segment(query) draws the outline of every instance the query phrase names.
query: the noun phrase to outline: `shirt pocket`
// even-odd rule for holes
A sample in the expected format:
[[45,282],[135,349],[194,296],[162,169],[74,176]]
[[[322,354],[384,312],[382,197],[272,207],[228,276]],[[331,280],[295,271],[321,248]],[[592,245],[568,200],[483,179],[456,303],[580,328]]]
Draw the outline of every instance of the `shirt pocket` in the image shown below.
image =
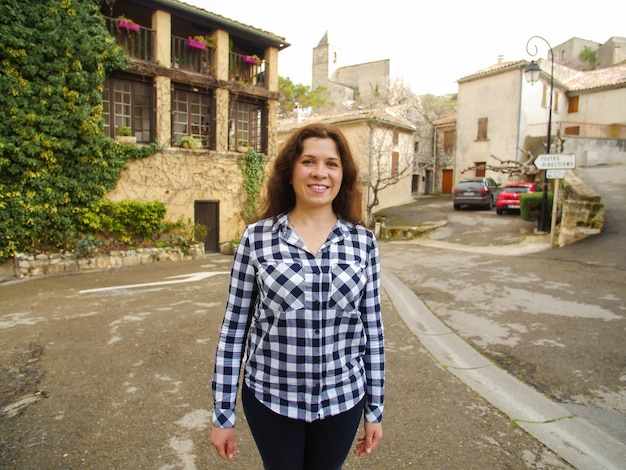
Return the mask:
[[285,311],[304,308],[305,293],[305,280],[304,269],[300,264],[294,263],[265,263],[260,266],[257,279],[259,284],[260,301],[260,305],[263,310],[274,311]]
[[335,263],[331,265],[331,272],[332,278],[329,307],[339,309],[345,312],[354,312],[358,311],[358,307],[366,285],[366,280],[365,265],[356,261],[355,263]]

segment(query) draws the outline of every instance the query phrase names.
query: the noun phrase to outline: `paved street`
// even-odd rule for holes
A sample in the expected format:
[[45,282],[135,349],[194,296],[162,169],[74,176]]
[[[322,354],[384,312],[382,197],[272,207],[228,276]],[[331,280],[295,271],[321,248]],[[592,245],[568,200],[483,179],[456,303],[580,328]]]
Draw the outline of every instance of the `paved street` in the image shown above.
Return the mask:
[[[238,435],[241,451],[234,465],[217,460],[208,440],[211,407],[209,384],[216,338],[223,309],[231,257],[212,254],[201,260],[4,283],[0,285],[0,467],[9,469],[54,468],[158,468],[167,469],[262,468],[242,416]],[[533,227],[513,216],[497,216],[494,211],[452,211],[445,198],[432,197],[403,208],[408,222],[437,218],[446,221],[445,226],[419,239],[406,242],[380,242],[384,270],[400,281],[438,319],[481,356],[572,413],[611,438],[626,443],[625,405],[624,302],[626,275],[615,256],[590,258],[586,247],[577,259],[574,246],[567,250],[546,250],[544,238],[529,236]],[[430,349],[437,336],[420,337],[400,310],[395,289],[383,295],[388,359],[388,388],[383,447],[365,459],[350,457],[345,469],[446,468],[562,469],[573,466],[527,430],[538,423],[517,423],[489,401],[490,391],[477,392]],[[608,239],[619,248],[620,228],[611,224],[617,235]],[[611,206],[611,217],[620,212]]]
[[382,245],[383,264],[413,290],[432,312],[470,344],[515,376],[569,409],[573,414],[582,416],[626,443],[626,348],[623,343],[626,278],[626,207],[623,202],[626,189],[626,165],[615,165],[577,169],[576,174],[602,196],[606,213],[606,229],[604,233],[562,248],[552,249],[546,246],[547,237],[533,235],[534,223],[524,222],[516,215],[496,215],[494,211],[454,211],[449,196],[425,197],[414,204],[382,211],[391,223],[398,221],[408,225],[437,221],[446,221],[445,226],[411,242],[391,242]]

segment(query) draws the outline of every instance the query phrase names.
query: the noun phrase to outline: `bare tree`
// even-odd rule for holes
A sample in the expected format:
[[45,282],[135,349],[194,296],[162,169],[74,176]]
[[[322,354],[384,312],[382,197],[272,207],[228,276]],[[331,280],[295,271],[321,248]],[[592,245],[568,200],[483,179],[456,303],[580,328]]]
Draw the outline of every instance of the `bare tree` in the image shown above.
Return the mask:
[[537,156],[533,156],[530,152],[520,149],[521,152],[525,154],[528,158],[525,162],[510,160],[503,160],[492,154],[491,157],[499,162],[499,164],[495,165],[487,163],[482,165],[475,165],[462,170],[461,174],[474,170],[488,170],[505,174],[514,175],[522,175],[528,177],[533,177],[541,172],[533,164]]
[[412,138],[394,139],[394,135],[398,135],[399,128],[390,126],[377,120],[372,120],[369,124],[370,129],[368,146],[369,150],[369,165],[366,184],[368,196],[366,207],[366,220],[371,222],[373,208],[381,202],[379,198],[381,191],[397,183],[412,172],[414,155],[413,156]]
[[[525,161],[503,160],[491,154],[490,157],[499,162],[499,164],[494,165],[487,163],[483,165],[476,165],[468,167],[461,172],[462,174],[468,171],[477,170],[489,170],[505,174],[521,176],[525,176],[529,179],[533,179],[537,174],[541,173],[533,163],[540,154],[534,155],[531,151],[520,148],[518,149],[527,157]],[[552,153],[562,153],[565,140],[561,136],[560,131],[557,131],[554,141],[551,146]],[[547,146],[544,142],[543,147]]]

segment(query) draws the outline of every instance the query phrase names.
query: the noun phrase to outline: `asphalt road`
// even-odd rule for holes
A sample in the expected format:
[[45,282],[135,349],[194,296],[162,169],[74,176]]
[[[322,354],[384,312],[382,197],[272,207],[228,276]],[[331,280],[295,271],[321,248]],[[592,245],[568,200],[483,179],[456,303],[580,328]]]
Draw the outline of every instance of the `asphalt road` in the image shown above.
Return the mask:
[[[209,383],[216,338],[222,314],[231,256],[210,255],[204,260],[0,283],[0,467],[9,469],[54,468],[152,468],[167,469],[262,468],[245,424],[239,430],[241,454],[233,465],[218,460],[209,445],[210,407]],[[495,211],[452,211],[451,199],[430,197],[388,212],[388,220],[403,216],[405,226],[434,220],[446,223],[426,236],[407,242],[380,241],[383,267],[406,284],[433,313],[476,350],[519,379],[621,441],[626,443],[626,357],[624,344],[626,275],[623,266],[623,204],[619,204],[624,178],[612,177],[614,192],[607,190],[607,230],[596,238],[564,249],[548,249],[545,238],[532,235],[534,226],[513,215],[496,216]],[[437,363],[407,327],[385,293],[383,300],[388,358],[387,404],[383,447],[365,459],[349,458],[344,469],[447,468],[559,469],[572,467]],[[615,175],[625,167],[594,169]],[[605,175],[596,173],[589,178],[604,181]]]
[[605,229],[603,233],[566,247],[550,249],[547,236],[533,235],[535,224],[523,221],[515,214],[496,215],[495,211],[468,210],[453,211],[450,196],[422,197],[415,203],[382,211],[388,224],[413,225],[438,222],[445,225],[418,240],[382,243],[382,264],[407,284],[432,312],[470,344],[518,378],[571,410],[573,414],[582,416],[626,443],[626,347],[623,341],[626,285],[626,164],[578,169],[576,174],[601,196],[605,206]]

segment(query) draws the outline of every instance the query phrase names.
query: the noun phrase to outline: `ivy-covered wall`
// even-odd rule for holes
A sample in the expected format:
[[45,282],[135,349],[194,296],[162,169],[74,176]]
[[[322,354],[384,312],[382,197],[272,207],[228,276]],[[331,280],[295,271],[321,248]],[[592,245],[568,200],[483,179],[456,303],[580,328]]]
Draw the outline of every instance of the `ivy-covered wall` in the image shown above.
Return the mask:
[[76,239],[75,227],[84,210],[114,188],[131,151],[136,159],[150,152],[124,149],[103,134],[102,86],[106,75],[114,70],[123,69],[128,59],[106,30],[97,0],[47,0],[43,2],[26,2],[22,0],[3,0],[0,6],[0,146],[0,262],[17,252],[35,251],[43,247],[60,248],[72,243]]

